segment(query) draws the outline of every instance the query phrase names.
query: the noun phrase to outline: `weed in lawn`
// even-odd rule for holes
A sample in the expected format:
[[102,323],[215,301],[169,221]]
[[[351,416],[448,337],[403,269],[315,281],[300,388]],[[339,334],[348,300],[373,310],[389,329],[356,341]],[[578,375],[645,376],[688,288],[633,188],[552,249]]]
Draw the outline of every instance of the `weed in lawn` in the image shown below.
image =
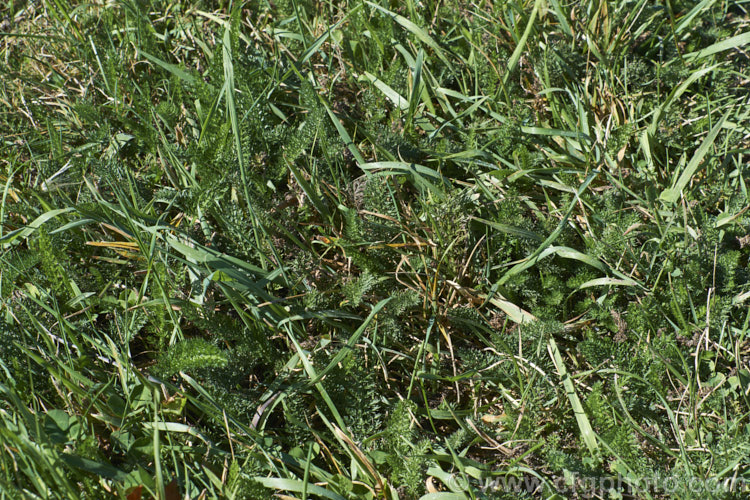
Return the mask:
[[171,3],[122,0],[101,4],[21,2],[0,6],[0,442],[0,488],[8,498],[272,498],[561,498],[745,498],[750,480],[748,306],[750,295],[748,190],[748,2],[719,0],[651,2],[645,0],[456,2],[278,1]]

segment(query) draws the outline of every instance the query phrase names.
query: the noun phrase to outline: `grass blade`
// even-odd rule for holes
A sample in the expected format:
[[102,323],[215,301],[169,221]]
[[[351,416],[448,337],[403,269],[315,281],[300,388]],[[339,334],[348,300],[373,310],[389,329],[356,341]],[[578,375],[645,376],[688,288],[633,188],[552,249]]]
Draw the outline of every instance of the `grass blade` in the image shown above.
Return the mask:
[[668,203],[675,203],[680,197],[697,170],[705,156],[714,143],[725,122],[729,116],[730,112],[728,111],[711,130],[693,156],[683,172],[673,183],[672,187],[666,189],[660,194],[660,199]]
[[592,427],[584,408],[579,399],[572,380],[568,373],[558,347],[554,339],[551,336],[548,340],[548,350],[552,358],[553,362],[562,381],[567,396],[575,415],[576,420],[583,440],[592,458],[600,460],[600,452],[596,435]]

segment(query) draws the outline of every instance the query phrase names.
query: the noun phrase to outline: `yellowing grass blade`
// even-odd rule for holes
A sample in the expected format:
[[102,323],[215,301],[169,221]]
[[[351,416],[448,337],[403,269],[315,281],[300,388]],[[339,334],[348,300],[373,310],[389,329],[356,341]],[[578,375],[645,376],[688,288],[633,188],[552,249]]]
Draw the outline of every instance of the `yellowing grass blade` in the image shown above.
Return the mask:
[[115,249],[123,249],[135,251],[139,251],[138,243],[132,242],[115,242],[93,241],[89,241],[85,243],[90,246],[102,247]]

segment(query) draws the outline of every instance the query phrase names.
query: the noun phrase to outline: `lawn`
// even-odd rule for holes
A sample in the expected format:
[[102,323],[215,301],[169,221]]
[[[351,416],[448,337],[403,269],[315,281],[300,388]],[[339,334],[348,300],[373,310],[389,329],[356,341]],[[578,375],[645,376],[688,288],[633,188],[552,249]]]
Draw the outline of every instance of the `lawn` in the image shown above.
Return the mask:
[[750,483],[750,0],[406,0],[276,0],[169,2],[157,0],[3,0],[0,6],[0,499],[373,499],[748,498]]

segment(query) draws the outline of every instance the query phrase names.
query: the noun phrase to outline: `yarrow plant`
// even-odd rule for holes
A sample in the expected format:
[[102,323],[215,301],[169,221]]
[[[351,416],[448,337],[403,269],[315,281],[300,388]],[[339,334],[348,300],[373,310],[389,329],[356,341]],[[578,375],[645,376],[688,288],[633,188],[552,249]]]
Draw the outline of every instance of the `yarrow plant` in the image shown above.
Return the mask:
[[41,3],[21,0],[0,5],[0,370],[0,485],[3,498],[288,498],[449,500],[467,498],[747,498],[750,475],[749,390],[750,219],[748,213],[749,3],[740,0],[486,1],[471,3],[296,0],[172,3],[157,0]]

